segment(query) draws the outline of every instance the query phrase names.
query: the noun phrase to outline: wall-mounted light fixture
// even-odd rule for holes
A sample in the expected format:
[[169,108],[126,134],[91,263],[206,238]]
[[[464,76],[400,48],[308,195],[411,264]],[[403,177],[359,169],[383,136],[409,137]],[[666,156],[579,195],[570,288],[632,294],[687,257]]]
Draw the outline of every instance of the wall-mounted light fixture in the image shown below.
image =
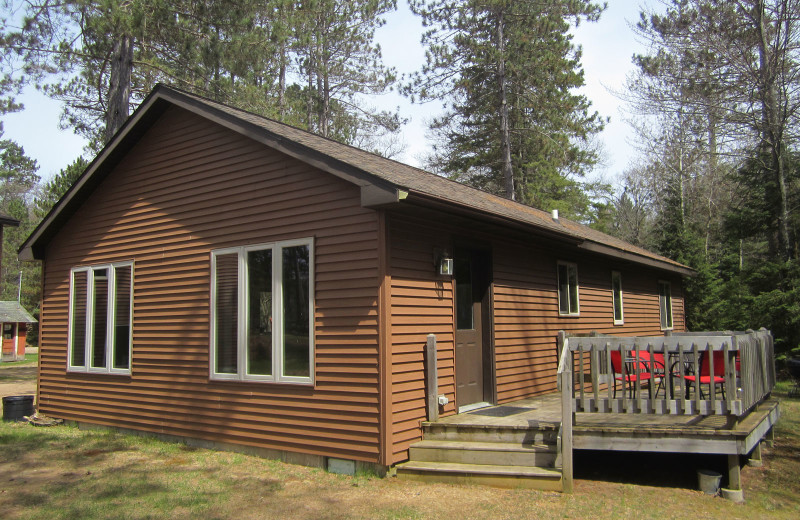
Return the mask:
[[433,251],[434,269],[437,274],[443,276],[453,276],[454,272],[454,262],[451,254],[447,248],[434,247]]
[[439,259],[438,268],[438,274],[441,275],[452,276],[454,268],[454,259],[444,256]]

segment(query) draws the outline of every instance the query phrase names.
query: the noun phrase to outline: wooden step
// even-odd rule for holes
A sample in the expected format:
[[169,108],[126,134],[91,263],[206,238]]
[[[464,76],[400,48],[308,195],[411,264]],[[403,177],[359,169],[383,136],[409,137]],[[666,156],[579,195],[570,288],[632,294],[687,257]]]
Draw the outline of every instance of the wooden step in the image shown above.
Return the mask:
[[558,426],[547,425],[538,427],[502,426],[492,425],[454,424],[422,422],[424,440],[446,440],[470,442],[490,442],[513,443],[523,445],[557,444]]
[[541,444],[535,445],[504,442],[470,442],[446,440],[430,440],[426,439],[410,446],[410,460],[415,461],[440,462],[448,462],[472,464],[506,465],[517,466],[535,466],[549,468],[553,468],[556,457],[556,445]]
[[402,479],[429,482],[440,482],[456,484],[474,484],[508,488],[519,488],[558,491],[562,491],[561,472],[557,470],[537,467],[478,464],[466,464],[447,462],[411,461],[397,465],[397,477]]

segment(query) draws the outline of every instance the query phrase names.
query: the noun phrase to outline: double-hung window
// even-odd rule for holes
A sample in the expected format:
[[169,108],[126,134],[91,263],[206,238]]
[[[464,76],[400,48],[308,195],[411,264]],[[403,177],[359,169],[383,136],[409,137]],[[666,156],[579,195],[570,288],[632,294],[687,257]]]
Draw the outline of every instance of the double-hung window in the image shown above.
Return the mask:
[[70,280],[70,300],[68,346],[68,367],[70,371],[129,374],[131,367],[133,262],[122,262],[72,269]]
[[578,284],[577,265],[573,263],[562,262],[558,262],[557,268],[558,274],[558,294],[559,314],[564,315],[579,315],[579,293]]
[[658,281],[659,295],[660,323],[662,330],[668,330],[673,328],[673,319],[671,293],[671,289],[670,282],[664,281]]
[[613,322],[614,325],[620,325],[624,324],[623,303],[621,273],[618,271],[612,271],[611,279],[612,291]]
[[211,378],[221,380],[244,380],[298,383],[312,383],[314,375],[314,358],[313,239],[304,239],[216,250],[211,253],[212,280],[211,285]]

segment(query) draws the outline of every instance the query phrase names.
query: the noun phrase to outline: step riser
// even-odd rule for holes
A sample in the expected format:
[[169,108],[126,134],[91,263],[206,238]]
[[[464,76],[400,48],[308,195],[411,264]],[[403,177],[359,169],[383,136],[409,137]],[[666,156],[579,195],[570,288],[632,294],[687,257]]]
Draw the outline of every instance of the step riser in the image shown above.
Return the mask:
[[426,482],[435,482],[455,484],[484,485],[496,487],[516,489],[530,489],[554,491],[563,491],[561,478],[545,478],[519,477],[500,475],[487,475],[459,474],[404,470],[398,469],[397,475],[399,479]]
[[417,461],[440,462],[451,462],[469,464],[485,464],[548,467],[552,468],[555,462],[556,452],[530,451],[517,452],[482,450],[410,447],[410,459]]
[[557,431],[553,430],[496,429],[455,427],[428,425],[423,428],[423,438],[427,440],[445,440],[471,442],[497,442],[527,444],[557,444]]

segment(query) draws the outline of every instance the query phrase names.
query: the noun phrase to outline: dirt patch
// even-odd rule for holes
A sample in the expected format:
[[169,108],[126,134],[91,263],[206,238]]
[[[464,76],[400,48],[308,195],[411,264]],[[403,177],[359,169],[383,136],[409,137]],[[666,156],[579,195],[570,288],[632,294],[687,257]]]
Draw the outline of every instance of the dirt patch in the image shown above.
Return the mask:
[[4,365],[0,371],[0,397],[15,395],[34,395],[36,392],[36,386],[37,366],[22,366]]

